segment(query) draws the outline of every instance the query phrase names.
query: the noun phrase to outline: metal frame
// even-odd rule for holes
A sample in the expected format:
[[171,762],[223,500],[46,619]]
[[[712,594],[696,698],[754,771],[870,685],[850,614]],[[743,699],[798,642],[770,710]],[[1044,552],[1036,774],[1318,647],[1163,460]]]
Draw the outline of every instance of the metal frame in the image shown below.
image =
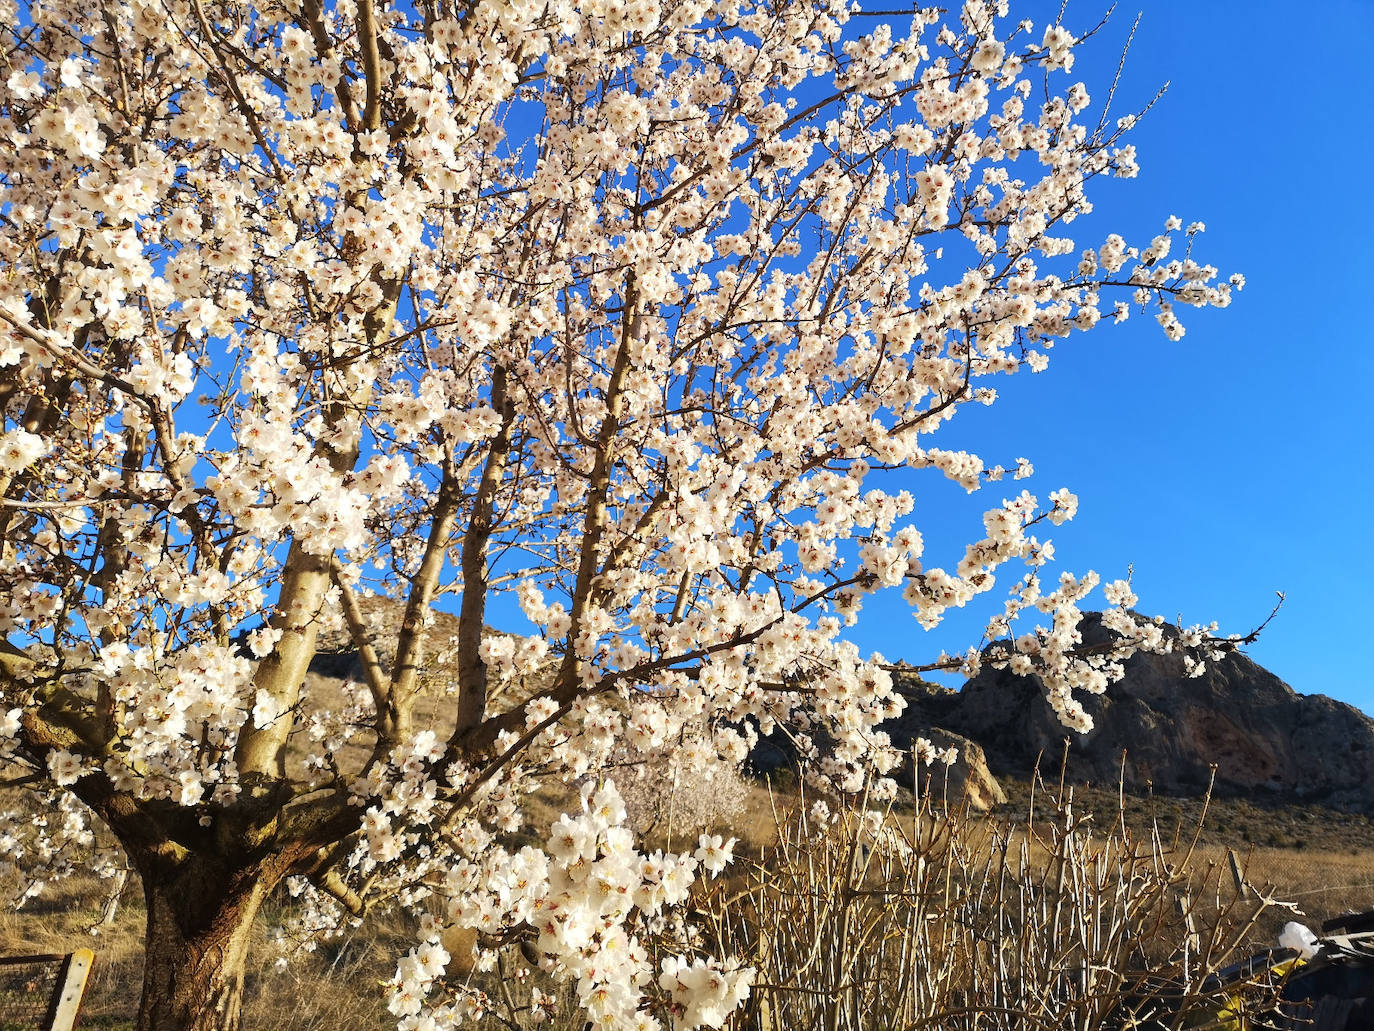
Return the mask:
[[39,1031],[73,1031],[78,1016],[88,977],[95,956],[90,949],[79,949],[69,954],[59,954],[0,957],[0,966],[25,964],[48,963],[59,967],[57,977]]

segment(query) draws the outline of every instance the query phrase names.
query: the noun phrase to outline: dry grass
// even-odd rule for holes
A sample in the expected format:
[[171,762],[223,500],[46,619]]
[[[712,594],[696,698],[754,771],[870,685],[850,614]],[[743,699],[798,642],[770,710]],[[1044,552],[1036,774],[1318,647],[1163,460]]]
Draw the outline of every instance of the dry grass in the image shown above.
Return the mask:
[[[1302,913],[1294,918],[1306,921],[1317,931],[1323,921],[1342,914],[1374,910],[1374,852],[1357,853],[1309,848],[1302,850],[1257,847],[1239,855],[1251,882],[1272,884],[1276,896],[1296,902]],[[1200,851],[1201,856],[1219,864],[1225,858],[1223,849],[1210,847]]]
[[[1298,918],[1318,930],[1323,921],[1342,914],[1374,909],[1374,820],[1370,816],[1314,806],[1285,805],[1235,798],[1132,796],[1112,791],[1079,786],[1072,789],[1079,809],[1094,814],[1098,822],[1120,820],[1137,837],[1158,831],[1164,841],[1174,846],[1195,841],[1192,864],[1197,870],[1213,869],[1229,874],[1233,854],[1251,884],[1272,886],[1274,896],[1297,903],[1298,913],[1269,912],[1257,924],[1258,944],[1271,945],[1285,921]],[[1004,781],[1010,801],[989,818],[1023,825],[1031,797],[1030,782]]]
[[[1011,809],[986,817],[935,811],[908,798],[886,816],[902,847],[879,847],[852,810],[829,830],[801,822],[798,793],[754,783],[735,825],[740,860],[729,879],[707,883],[695,901],[707,932],[701,948],[744,955],[762,971],[760,988],[734,1026],[767,1030],[815,1025],[829,1030],[1105,1026],[1129,999],[1174,999],[1196,989],[1200,975],[1254,948],[1271,945],[1289,912],[1260,904],[1232,882],[1227,849],[1234,848],[1248,883],[1300,904],[1311,927],[1348,909],[1374,908],[1374,852],[1358,846],[1364,818],[1324,816],[1342,830],[1337,847],[1314,847],[1319,838],[1301,812],[1274,818],[1285,834],[1306,836],[1303,848],[1251,844],[1209,829],[1210,823],[1255,820],[1265,811],[1213,802],[1199,835],[1200,802],[1125,799],[1082,791],[1038,802],[1039,818],[1030,820],[1028,793]],[[277,971],[268,937],[289,912],[284,894],[261,915],[246,993],[246,1026],[261,1031],[362,1031],[395,1027],[379,988],[415,935],[409,918],[382,912]],[[0,912],[0,953],[62,952],[87,944],[98,953],[81,1026],[116,1029],[133,1027],[141,978],[142,903],[136,882],[128,886],[114,924],[97,929],[109,884],[84,875],[60,883],[18,912]],[[519,1009],[531,985],[552,986],[536,971],[505,994],[494,974],[473,975],[490,986],[495,1009]],[[523,963],[514,950],[500,957],[500,972],[513,976]],[[582,1020],[568,1007],[551,1026],[580,1029]],[[560,809],[552,794],[538,803],[544,817]]]
[[[1299,853],[1315,850],[1356,856],[1374,851],[1374,817],[1315,805],[1284,803],[1274,799],[1223,797],[1185,797],[1123,794],[1115,787],[1078,786],[1073,789],[1080,806],[1099,814],[1116,814],[1119,810],[1130,827],[1138,832],[1157,825],[1165,834],[1199,832],[1200,843],[1243,850],[1268,848]],[[1025,818],[1032,782],[1006,777],[1000,779],[1009,800],[992,815],[1013,821]]]
[[[280,903],[266,907],[259,921],[245,989],[245,1026],[256,1031],[334,1031],[395,1028],[395,1021],[386,1011],[378,983],[393,973],[397,956],[415,939],[409,921],[393,915],[380,915],[337,939],[322,944],[314,952],[301,954],[283,971],[275,970],[275,952],[268,940],[273,928],[284,916]],[[83,946],[94,949],[97,957],[88,984],[79,1027],[123,1031],[134,1027],[142,978],[142,938],[144,911],[137,883],[128,885],[115,920],[108,926],[98,927],[108,885],[92,877],[74,877],[54,885],[48,893],[17,911],[0,911],[0,954],[61,953]]]

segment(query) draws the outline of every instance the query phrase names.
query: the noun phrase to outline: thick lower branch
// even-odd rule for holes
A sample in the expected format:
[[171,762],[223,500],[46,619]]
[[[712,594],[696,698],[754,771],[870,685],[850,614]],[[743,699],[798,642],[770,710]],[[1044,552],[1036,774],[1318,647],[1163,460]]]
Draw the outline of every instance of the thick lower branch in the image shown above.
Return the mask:
[[270,697],[278,714],[275,719],[260,726],[250,717],[239,736],[235,759],[245,786],[262,777],[278,782],[284,780],[286,743],[308,667],[315,653],[320,616],[330,579],[328,558],[306,552],[300,542],[293,542],[287,558],[277,608],[270,624],[283,633],[273,651],[260,662],[254,676],[254,688]]
[[375,11],[370,0],[357,0],[359,44],[365,77],[365,97],[363,119],[363,129],[374,130],[381,127],[381,107],[380,103],[381,85],[381,62],[378,44],[378,30]]

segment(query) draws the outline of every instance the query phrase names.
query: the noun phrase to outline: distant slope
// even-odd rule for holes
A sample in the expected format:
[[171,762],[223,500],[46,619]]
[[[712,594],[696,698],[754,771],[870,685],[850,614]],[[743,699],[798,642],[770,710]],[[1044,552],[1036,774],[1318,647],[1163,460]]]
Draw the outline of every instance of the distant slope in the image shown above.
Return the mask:
[[[1076,781],[1115,786],[1124,766],[1126,790],[1140,792],[1150,787],[1169,794],[1197,794],[1208,785],[1210,764],[1217,764],[1217,793],[1286,802],[1316,803],[1361,812],[1374,812],[1374,721],[1353,707],[1322,695],[1303,696],[1244,655],[1234,654],[1209,664],[1202,677],[1185,677],[1181,656],[1137,655],[1126,664],[1126,677],[1101,697],[1081,696],[1096,728],[1083,736],[1064,730],[1051,711],[1039,680],[987,668],[956,693],[903,677],[911,708],[889,729],[899,741],[936,726],[981,743],[992,773],[1024,777],[1042,753],[1048,767],[1057,769],[1065,738],[1069,739],[1069,776]],[[1085,644],[1102,642],[1107,634],[1096,613],[1087,615],[1082,629]]]

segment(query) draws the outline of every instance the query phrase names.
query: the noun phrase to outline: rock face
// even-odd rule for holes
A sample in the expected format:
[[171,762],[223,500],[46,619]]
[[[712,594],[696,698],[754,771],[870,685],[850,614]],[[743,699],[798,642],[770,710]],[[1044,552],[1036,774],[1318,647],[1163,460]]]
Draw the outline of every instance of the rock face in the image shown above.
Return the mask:
[[[1197,794],[1208,785],[1210,764],[1216,764],[1216,790],[1223,794],[1327,805],[1374,813],[1374,721],[1351,706],[1323,696],[1303,696],[1245,656],[1234,653],[1209,664],[1201,677],[1185,677],[1181,655],[1137,655],[1126,663],[1126,677],[1099,697],[1081,696],[1095,729],[1081,736],[1062,728],[1047,703],[1039,680],[987,668],[958,692],[928,689],[899,676],[910,705],[900,724],[938,726],[981,743],[994,774],[1026,776],[1040,756],[1042,769],[1056,771],[1068,738],[1068,773],[1073,780],[1113,786],[1124,775],[1126,789],[1140,791],[1150,786],[1165,793]],[[1086,645],[1103,641],[1107,632],[1094,614],[1084,618],[1083,638]]]
[[[938,749],[955,748],[958,752],[958,758],[951,766],[937,760],[928,766],[920,764],[916,770],[918,790],[923,795],[928,792],[952,805],[965,800],[973,810],[984,812],[1007,801],[1005,792],[988,767],[984,749],[973,740],[937,727],[928,727],[912,737],[925,737]],[[909,778],[912,764],[908,763],[907,774]]]
[[[1007,801],[1006,794],[988,767],[983,748],[975,741],[941,727],[928,718],[929,710],[919,706],[908,709],[904,717],[884,725],[894,744],[909,753],[906,763],[891,774],[897,784],[926,797],[933,797],[951,805],[965,801],[976,811],[986,811]],[[765,774],[781,768],[790,768],[798,763],[798,754],[789,737],[780,730],[759,739],[749,755],[749,768],[756,774]],[[938,760],[930,764],[912,762],[910,750],[918,738],[925,738],[937,749],[957,749],[958,760],[950,766]],[[957,698],[956,692],[912,678],[911,683],[921,685],[917,689],[933,698],[941,692]],[[828,745],[825,734],[816,734],[817,743],[823,752]]]
[[[423,635],[423,662],[419,677],[422,693],[433,699],[454,695],[457,690],[457,649],[459,618],[451,613],[434,611],[428,614]],[[310,664],[310,672],[326,679],[363,682],[366,676],[361,659],[348,628],[340,621],[322,628],[318,635],[317,651]],[[384,673],[390,673],[396,645],[404,614],[404,604],[377,596],[359,599],[359,607],[373,647]],[[502,711],[547,690],[557,660],[552,660],[534,672],[488,687],[487,712]],[[513,636],[489,627],[484,627],[483,638]]]
[[918,738],[928,739],[936,749],[956,748],[958,752],[958,760],[949,767],[938,761],[928,766],[920,764],[914,771],[910,760],[896,778],[900,785],[914,787],[923,795],[929,792],[954,804],[964,798],[974,810],[985,811],[1006,802],[1006,795],[989,766],[986,754],[980,743],[963,734],[951,731],[946,717],[959,700],[959,692],[899,672],[893,679],[909,704],[903,715],[882,725],[896,747],[909,751]]

